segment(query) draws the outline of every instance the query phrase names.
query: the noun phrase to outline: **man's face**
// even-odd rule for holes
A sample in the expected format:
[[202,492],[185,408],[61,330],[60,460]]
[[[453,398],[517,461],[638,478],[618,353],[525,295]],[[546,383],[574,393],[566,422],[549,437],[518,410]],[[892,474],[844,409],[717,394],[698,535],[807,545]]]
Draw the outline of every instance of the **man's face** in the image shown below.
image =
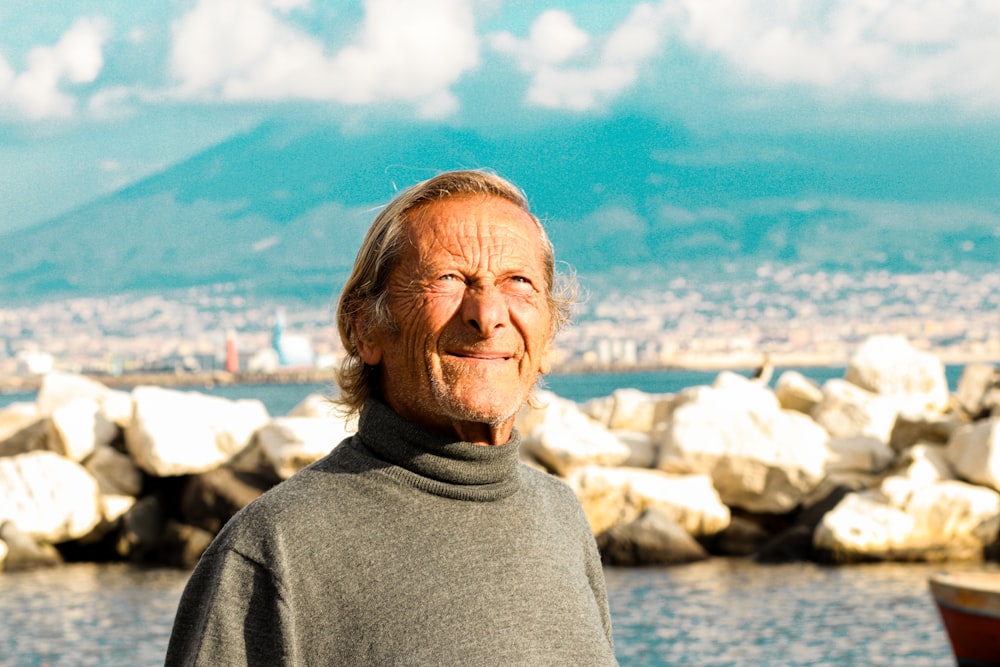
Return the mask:
[[[547,372],[552,322],[547,300],[542,246],[538,226],[529,215],[505,199],[469,196],[441,200],[412,211],[407,222],[409,245],[390,277],[389,304],[397,331],[374,333],[358,344],[365,363],[379,365],[383,397],[391,407],[408,420],[430,429],[467,435],[464,439],[502,444],[509,436],[515,415],[533,388],[538,374]],[[482,433],[485,424],[493,438],[473,438]]]

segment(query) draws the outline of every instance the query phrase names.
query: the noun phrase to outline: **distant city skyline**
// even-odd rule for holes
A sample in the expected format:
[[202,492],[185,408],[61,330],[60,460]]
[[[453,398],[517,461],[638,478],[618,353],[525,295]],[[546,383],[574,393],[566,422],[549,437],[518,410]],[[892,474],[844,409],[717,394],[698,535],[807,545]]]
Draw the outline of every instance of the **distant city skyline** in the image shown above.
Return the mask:
[[[738,283],[688,281],[680,277],[660,288],[633,289],[578,303],[573,324],[558,334],[553,351],[554,372],[673,368],[720,369],[753,368],[768,362],[778,366],[844,366],[862,342],[874,335],[896,335],[952,364],[1000,361],[1000,328],[995,317],[1000,307],[1000,271],[972,277],[953,271],[894,277],[883,271],[856,276],[845,273],[799,273],[762,267],[754,278]],[[227,355],[238,352],[241,371],[275,372],[285,365],[330,371],[343,356],[331,305],[322,307],[300,302],[260,302],[243,296],[234,285],[172,293],[71,299],[17,308],[0,308],[0,381],[14,384],[35,382],[40,374],[52,369],[104,375],[156,373],[167,382],[174,373],[221,372],[230,362]],[[295,359],[280,360],[282,337]]]
[[[1000,56],[1000,6],[989,0],[963,2],[838,0],[819,4],[787,0],[521,3],[496,0],[371,0],[353,3],[312,0],[151,0],[134,2],[34,0],[0,7],[0,234],[43,222],[116,191],[273,118],[328,121],[346,133],[373,133],[402,124],[463,128],[494,137],[535,137],[541,147],[551,129],[640,116],[669,127],[675,146],[656,158],[679,168],[717,165],[735,179],[703,185],[706,204],[753,196],[735,182],[742,165],[773,169],[795,207],[833,200],[889,218],[931,217],[946,226],[954,214],[992,222],[1000,234],[1000,83],[994,72]],[[439,168],[442,156],[428,155],[414,170]]]

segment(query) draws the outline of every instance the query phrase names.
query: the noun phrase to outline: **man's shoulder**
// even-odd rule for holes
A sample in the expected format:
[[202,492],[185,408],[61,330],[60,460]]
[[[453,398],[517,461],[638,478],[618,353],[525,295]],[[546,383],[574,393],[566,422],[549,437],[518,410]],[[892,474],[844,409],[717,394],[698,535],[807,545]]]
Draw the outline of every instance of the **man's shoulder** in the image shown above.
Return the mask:
[[335,508],[339,503],[333,503],[334,498],[340,498],[349,493],[356,484],[355,478],[365,471],[365,465],[353,451],[348,438],[338,445],[327,455],[274,486],[244,507],[237,515],[243,523],[251,523],[295,520],[296,516],[307,516],[314,510]]
[[565,501],[570,500],[576,504],[577,499],[573,490],[564,480],[548,472],[522,462],[520,466],[522,482],[525,486],[535,492]]

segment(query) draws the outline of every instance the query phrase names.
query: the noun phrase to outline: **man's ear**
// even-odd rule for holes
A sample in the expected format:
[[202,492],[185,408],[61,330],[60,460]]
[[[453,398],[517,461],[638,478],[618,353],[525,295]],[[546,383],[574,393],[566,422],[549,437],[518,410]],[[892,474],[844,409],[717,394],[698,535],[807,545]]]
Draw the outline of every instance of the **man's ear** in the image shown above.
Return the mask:
[[382,358],[383,349],[374,335],[370,327],[362,325],[356,321],[351,326],[354,341],[360,357],[365,364],[369,366],[375,366],[379,364]]
[[546,375],[550,372],[551,368],[550,354],[553,344],[551,340],[548,341],[542,351],[539,361],[539,367],[538,372],[542,375]]

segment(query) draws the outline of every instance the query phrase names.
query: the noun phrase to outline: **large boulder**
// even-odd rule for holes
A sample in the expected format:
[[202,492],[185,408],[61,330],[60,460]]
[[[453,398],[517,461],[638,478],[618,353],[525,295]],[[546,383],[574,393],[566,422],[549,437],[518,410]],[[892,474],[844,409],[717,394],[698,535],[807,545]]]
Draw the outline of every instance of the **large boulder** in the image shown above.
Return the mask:
[[12,404],[0,410],[0,456],[10,456],[31,451],[48,449],[49,420],[39,412],[35,404],[21,402]]
[[330,397],[319,393],[311,393],[290,410],[286,416],[291,417],[313,417],[332,418],[336,417],[337,410],[337,406],[332,402]]
[[955,473],[947,458],[946,447],[942,445],[924,444],[918,444],[908,450],[896,460],[896,474],[917,483],[922,483],[926,484],[955,479]]
[[825,468],[828,473],[852,472],[873,473],[879,473],[885,470],[894,461],[895,453],[884,441],[868,436],[857,436],[849,438],[831,438],[828,444],[831,453]]
[[981,485],[1000,491],[1000,416],[960,426],[953,434],[947,446],[947,458],[960,477]]
[[822,385],[822,398],[812,411],[812,418],[826,430],[832,438],[850,438],[862,436],[875,438],[888,443],[901,408],[901,401],[896,395],[878,395],[845,380],[831,379]]
[[287,479],[303,468],[327,455],[331,450],[352,433],[343,420],[326,417],[278,417],[263,426],[257,431],[254,437],[273,468],[280,478]]
[[797,411],[810,416],[813,409],[824,398],[820,385],[796,371],[784,371],[778,378],[775,384],[775,394],[782,408]]
[[125,431],[126,446],[139,467],[149,474],[161,477],[200,473],[220,466],[246,447],[255,431],[269,421],[270,417],[263,403],[258,400],[248,399],[234,401],[198,393],[144,386],[133,390],[134,415]]
[[609,430],[618,431],[650,432],[663,411],[659,408],[664,401],[668,402],[673,399],[673,394],[654,394],[631,388],[621,388],[616,390],[609,396],[592,399],[579,406],[583,412],[599,422]]
[[903,399],[901,410],[909,413],[944,412],[949,406],[949,390],[943,363],[934,355],[914,348],[905,337],[896,335],[880,335],[869,338],[860,346],[850,360],[845,373],[845,379],[875,394],[896,395]]
[[962,410],[972,419],[978,419],[990,416],[1000,416],[1000,369],[992,365],[981,363],[965,365],[958,382],[955,395],[956,401]]
[[679,564],[706,560],[709,556],[708,552],[668,514],[656,508],[646,509],[635,521],[615,526],[597,536],[597,543],[603,562],[608,565],[626,566]]
[[932,561],[981,559],[985,548],[996,542],[1000,521],[1000,494],[991,489],[954,480],[933,446],[918,446],[909,451],[909,460],[898,473],[884,478],[878,488],[847,495],[833,510],[825,515],[814,533],[814,546],[838,562],[877,560]]
[[761,385],[736,374],[722,373],[712,386],[685,392],[685,399],[674,411],[665,429],[659,435],[660,456],[657,468],[670,472],[708,475],[725,505],[761,513],[784,513],[792,510],[823,479],[829,451],[827,447],[828,435],[821,427],[801,413],[782,409],[772,391]]
[[187,478],[181,493],[179,509],[182,520],[187,524],[215,534],[238,511],[273,485],[273,479],[234,470],[226,466]]
[[126,392],[109,388],[99,382],[81,375],[53,370],[44,376],[36,398],[36,403],[40,412],[45,415],[50,415],[60,407],[77,399],[88,398],[96,401],[102,415],[109,421],[123,427],[127,425],[131,417],[132,409],[132,401],[130,395]]
[[901,414],[897,416],[890,436],[889,445],[895,452],[901,452],[919,443],[938,444],[946,444],[953,434],[964,422],[955,413],[943,414],[926,413],[922,415],[914,416]]
[[631,452],[629,446],[600,423],[583,413],[574,402],[561,398],[550,392],[540,392],[535,401],[538,408],[526,407],[518,416],[518,427],[522,437],[522,452],[538,461],[557,474],[563,476],[575,468],[587,465],[613,466],[622,464],[630,458]]
[[117,496],[127,496],[136,497],[141,494],[143,485],[143,476],[130,457],[110,446],[105,445],[97,448],[83,465],[94,477],[102,494]]
[[723,503],[706,475],[680,475],[645,469],[586,466],[574,470],[566,480],[578,497],[595,534],[599,534],[617,525],[633,521],[647,509],[655,507],[675,521],[687,532],[695,536],[706,536],[720,532],[728,526],[730,519],[730,509]]
[[49,423],[50,432],[49,441],[49,449],[80,463],[89,456],[99,447],[110,444],[119,434],[119,427],[107,418],[97,400],[89,397],[79,397],[59,405],[52,410]]
[[0,522],[13,521],[19,530],[37,540],[54,544],[82,537],[88,534],[102,521],[103,505],[97,483],[89,472],[75,462],[49,451],[36,451],[0,459]]
[[62,563],[61,555],[52,545],[45,542],[40,542],[31,536],[21,531],[13,521],[0,521],[0,570],[13,571],[55,566]]
[[614,431],[615,436],[631,451],[629,457],[619,465],[636,468],[654,468],[658,458],[658,449],[651,434],[647,432],[623,431]]

